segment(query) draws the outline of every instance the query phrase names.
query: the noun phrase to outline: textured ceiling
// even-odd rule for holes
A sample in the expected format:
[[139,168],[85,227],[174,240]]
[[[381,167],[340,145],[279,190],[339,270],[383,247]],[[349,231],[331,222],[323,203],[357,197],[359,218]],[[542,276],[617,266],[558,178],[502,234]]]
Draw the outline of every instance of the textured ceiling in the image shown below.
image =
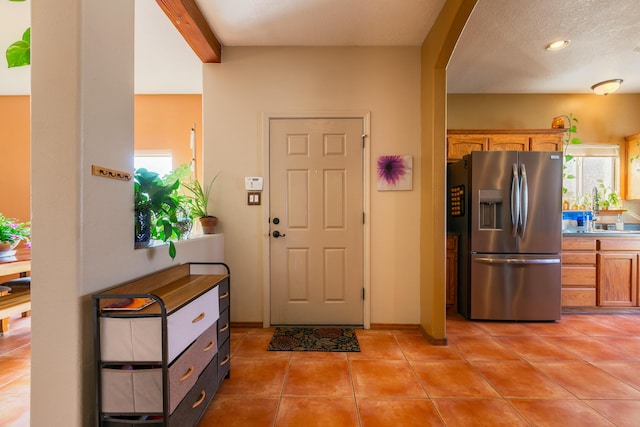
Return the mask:
[[[590,93],[590,86],[599,81],[615,78],[625,79],[619,93],[640,93],[640,0],[479,0],[455,50],[448,68],[448,92],[453,93]],[[366,46],[420,45],[435,20],[445,0],[196,0],[222,44],[228,46]],[[135,4],[136,17],[135,42],[135,88],[137,93],[202,93],[202,64],[153,0],[137,0]],[[0,46],[9,44],[17,39],[29,24],[29,11],[25,4],[0,0]],[[29,94],[29,66],[10,70],[0,67],[0,94]],[[559,52],[548,52],[544,48],[548,42],[562,38],[571,40],[569,47]]]
[[[480,0],[477,5],[463,33],[448,67],[449,93],[591,93],[591,86],[600,81],[621,77],[624,81],[618,93],[640,93],[640,0]],[[570,45],[563,50],[555,52],[545,50],[546,44],[559,39],[570,39]]]
[[[455,50],[448,68],[448,93],[590,93],[592,84],[617,77],[625,80],[618,93],[640,93],[640,0],[479,0]],[[306,46],[357,45],[379,46],[404,45],[420,46],[445,1],[438,0],[195,0],[224,46]],[[546,44],[557,39],[568,39],[572,42],[566,49],[556,52],[545,51]]]

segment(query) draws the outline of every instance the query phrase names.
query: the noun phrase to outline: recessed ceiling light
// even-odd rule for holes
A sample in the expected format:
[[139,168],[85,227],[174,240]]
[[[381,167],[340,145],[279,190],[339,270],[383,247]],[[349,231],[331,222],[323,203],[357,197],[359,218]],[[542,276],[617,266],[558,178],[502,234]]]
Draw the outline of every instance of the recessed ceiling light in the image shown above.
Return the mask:
[[553,51],[555,51],[563,49],[569,45],[570,44],[570,40],[560,40],[550,43],[546,46],[546,50]]

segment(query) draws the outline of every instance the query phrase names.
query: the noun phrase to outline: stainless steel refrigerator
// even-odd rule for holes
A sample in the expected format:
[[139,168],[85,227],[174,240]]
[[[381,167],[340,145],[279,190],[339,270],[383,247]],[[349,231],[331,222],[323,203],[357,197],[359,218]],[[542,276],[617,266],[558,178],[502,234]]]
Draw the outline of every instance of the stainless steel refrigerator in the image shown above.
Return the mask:
[[529,321],[551,321],[560,319],[561,311],[562,170],[562,152],[475,151],[461,160],[448,166],[448,232],[459,234],[458,312],[470,319]]

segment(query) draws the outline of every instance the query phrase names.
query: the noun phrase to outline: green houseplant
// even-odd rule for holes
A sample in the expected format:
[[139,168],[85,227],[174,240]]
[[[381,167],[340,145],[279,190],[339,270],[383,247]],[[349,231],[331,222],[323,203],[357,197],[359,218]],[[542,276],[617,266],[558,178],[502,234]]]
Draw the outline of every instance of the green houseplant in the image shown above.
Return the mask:
[[[6,58],[8,67],[10,68],[30,65],[30,28],[27,28],[24,32],[21,39],[11,44],[6,50]],[[26,0],[8,0],[14,2],[23,2]]]
[[180,186],[180,179],[166,180],[161,179],[157,173],[141,168],[135,171],[134,178],[135,239],[136,247],[148,246],[151,238],[157,239],[169,243],[169,255],[175,259],[176,251],[175,245],[171,238],[180,239],[181,231],[177,225],[178,221],[178,208],[180,204],[180,197],[177,191]]
[[[565,131],[565,138],[563,142],[563,155],[564,159],[563,164],[563,179],[575,179],[575,175],[567,173],[567,167],[570,162],[574,160],[574,156],[568,153],[569,146],[574,145],[582,144],[582,140],[576,137],[578,120],[571,113],[567,117],[566,115],[557,117],[563,120],[566,119],[569,127]],[[563,194],[567,193],[568,189],[563,186]]]
[[212,187],[220,173],[219,171],[204,188],[197,179],[193,180],[189,183],[183,183],[182,186],[190,192],[189,199],[191,207],[191,212],[193,216],[199,218],[202,228],[204,234],[214,234],[218,219],[218,218],[208,212],[208,208]]
[[0,256],[5,256],[2,254],[13,254],[13,250],[21,241],[25,241],[28,247],[30,247],[30,225],[28,222],[24,223],[20,223],[15,219],[11,218],[7,218],[0,212]]

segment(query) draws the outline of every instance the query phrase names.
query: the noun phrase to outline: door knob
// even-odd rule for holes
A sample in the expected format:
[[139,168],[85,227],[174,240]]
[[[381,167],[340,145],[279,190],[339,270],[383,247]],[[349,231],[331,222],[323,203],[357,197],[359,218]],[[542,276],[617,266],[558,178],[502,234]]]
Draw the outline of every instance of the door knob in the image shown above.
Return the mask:
[[283,232],[282,234],[278,231],[277,230],[272,233],[272,234],[274,238],[285,237],[285,235]]

